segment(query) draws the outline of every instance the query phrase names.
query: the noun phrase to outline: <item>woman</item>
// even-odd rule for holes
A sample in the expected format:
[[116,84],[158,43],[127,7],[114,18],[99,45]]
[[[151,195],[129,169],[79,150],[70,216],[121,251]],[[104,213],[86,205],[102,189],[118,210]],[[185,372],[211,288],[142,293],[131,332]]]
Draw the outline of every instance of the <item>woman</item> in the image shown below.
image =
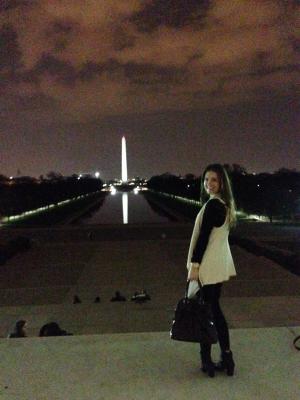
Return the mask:
[[213,363],[211,357],[211,345],[200,343],[200,350],[202,365],[202,371],[207,372],[210,377],[214,376],[216,370],[226,370],[228,376],[233,376],[235,366],[230,348],[229,333],[227,323],[219,304],[220,295],[223,282],[228,280],[232,276],[236,275],[236,273],[228,241],[229,228],[234,225],[236,219],[235,214],[235,206],[229,179],[225,169],[218,163],[207,166],[202,176],[201,185],[201,198],[203,202],[208,200],[203,206],[196,218],[195,224],[190,245],[187,264],[189,281],[200,281],[203,288],[203,292],[204,300],[211,304],[212,311],[218,336],[219,343],[221,350],[221,361],[217,364]]

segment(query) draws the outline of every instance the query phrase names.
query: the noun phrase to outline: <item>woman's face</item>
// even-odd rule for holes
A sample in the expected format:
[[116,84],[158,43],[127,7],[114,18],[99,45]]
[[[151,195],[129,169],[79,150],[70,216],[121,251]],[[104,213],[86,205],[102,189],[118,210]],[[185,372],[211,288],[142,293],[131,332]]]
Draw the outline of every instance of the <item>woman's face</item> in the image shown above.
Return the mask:
[[204,187],[208,195],[215,195],[219,193],[220,191],[220,182],[217,173],[213,171],[207,171],[204,178]]

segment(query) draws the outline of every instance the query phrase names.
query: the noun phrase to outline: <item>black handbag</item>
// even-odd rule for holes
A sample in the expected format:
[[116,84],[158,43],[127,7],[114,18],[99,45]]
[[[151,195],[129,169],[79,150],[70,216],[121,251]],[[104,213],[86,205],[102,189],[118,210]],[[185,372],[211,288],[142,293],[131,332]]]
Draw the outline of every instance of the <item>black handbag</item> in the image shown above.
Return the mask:
[[188,292],[189,282],[187,282],[185,294],[185,297],[179,301],[175,310],[175,314],[170,333],[171,339],[180,341],[213,344],[218,342],[217,334],[211,310],[210,304],[204,302],[202,286],[199,281],[199,290],[196,296],[191,299],[188,298]]

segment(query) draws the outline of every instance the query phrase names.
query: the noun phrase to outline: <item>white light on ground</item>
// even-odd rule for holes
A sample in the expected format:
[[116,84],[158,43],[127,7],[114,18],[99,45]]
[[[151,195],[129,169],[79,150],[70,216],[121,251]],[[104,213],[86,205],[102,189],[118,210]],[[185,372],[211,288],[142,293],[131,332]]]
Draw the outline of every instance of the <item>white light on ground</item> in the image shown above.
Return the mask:
[[115,195],[117,191],[115,187],[113,186],[111,186],[111,194],[114,195]]
[[258,221],[264,222],[268,222],[268,217],[263,215],[249,214],[248,217],[250,219],[254,219]]
[[87,197],[91,194],[85,194],[87,195],[82,195],[75,198],[67,199],[57,203],[58,204],[51,204],[37,208],[37,209],[25,211],[19,215],[5,216],[2,218],[2,222],[7,223],[11,221],[17,220],[21,220],[29,215],[36,214],[44,211],[50,208],[56,207],[56,208],[61,206],[72,201],[77,200],[78,198],[82,198]]

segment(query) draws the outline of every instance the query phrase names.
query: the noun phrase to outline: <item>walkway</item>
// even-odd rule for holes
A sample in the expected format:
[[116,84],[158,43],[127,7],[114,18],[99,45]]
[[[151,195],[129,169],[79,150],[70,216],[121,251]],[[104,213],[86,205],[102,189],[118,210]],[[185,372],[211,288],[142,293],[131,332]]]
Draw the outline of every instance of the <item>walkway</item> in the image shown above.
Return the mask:
[[[293,331],[300,334],[300,327],[292,329],[285,328],[237,329],[231,331],[232,342],[237,366],[235,377],[229,377],[220,372],[212,380],[199,370],[198,345],[171,341],[167,332],[79,336],[67,337],[0,340],[1,358],[0,398],[4,400],[130,400],[181,400],[185,399],[194,400],[204,399],[209,400],[295,400],[300,398],[299,373],[300,353],[292,348]],[[214,356],[217,358],[217,348]]]
[[[169,330],[177,300],[183,295],[186,272],[184,267],[190,232],[190,228],[167,230],[153,225],[144,236],[143,229],[137,228],[138,233],[122,228],[114,233],[112,229],[94,231],[91,237],[85,229],[32,230],[34,244],[31,250],[12,259],[0,268],[0,347],[1,355],[0,398],[4,400],[90,400],[110,399],[123,400],[198,399],[227,400],[294,400],[300,398],[299,374],[300,352],[292,347],[293,338],[300,333],[300,277],[293,275],[272,261],[252,254],[236,246],[231,247],[239,276],[224,285],[223,307],[231,329],[231,340],[237,366],[236,375],[230,378],[220,373],[212,380],[199,371],[198,349],[196,344],[178,343],[169,339]],[[146,288],[152,298],[150,302],[142,305],[131,303],[109,303],[114,290],[120,289],[128,298],[135,290]],[[52,320],[59,322],[63,329],[73,332],[75,336],[48,338],[36,338],[40,326]],[[29,339],[5,339],[15,321],[23,317],[29,321]],[[79,294],[83,304],[72,305],[73,294]],[[92,303],[97,294],[101,297],[101,304]],[[218,359],[218,349],[215,345],[214,358]]]

